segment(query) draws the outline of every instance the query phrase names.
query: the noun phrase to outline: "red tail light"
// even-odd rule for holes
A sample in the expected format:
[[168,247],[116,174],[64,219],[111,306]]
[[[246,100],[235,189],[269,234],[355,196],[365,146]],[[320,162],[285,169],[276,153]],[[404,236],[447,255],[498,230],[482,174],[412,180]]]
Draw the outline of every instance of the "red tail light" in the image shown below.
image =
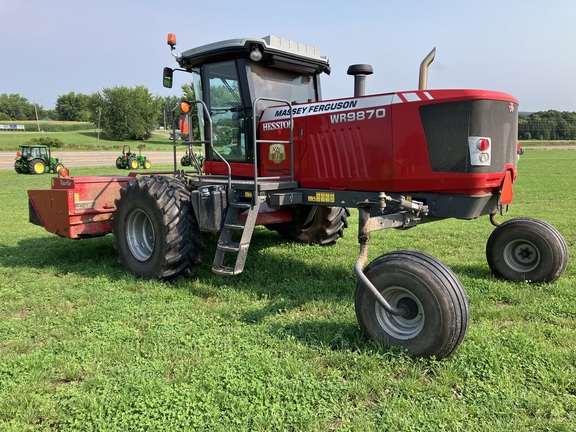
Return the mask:
[[487,139],[479,139],[476,144],[478,150],[482,151],[486,151],[489,149],[490,145],[490,141]]

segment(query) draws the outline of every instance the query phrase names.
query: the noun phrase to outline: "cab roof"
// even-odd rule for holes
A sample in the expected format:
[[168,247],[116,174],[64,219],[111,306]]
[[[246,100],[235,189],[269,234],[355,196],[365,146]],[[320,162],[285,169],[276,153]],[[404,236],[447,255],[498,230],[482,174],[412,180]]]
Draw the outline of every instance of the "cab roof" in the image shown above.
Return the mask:
[[201,46],[183,52],[178,60],[180,66],[189,70],[202,64],[238,58],[249,58],[251,53],[256,49],[262,54],[261,62],[271,67],[290,70],[301,73],[311,74],[330,73],[329,58],[321,56],[318,48],[312,46],[271,35],[261,38],[250,38],[230,39]]

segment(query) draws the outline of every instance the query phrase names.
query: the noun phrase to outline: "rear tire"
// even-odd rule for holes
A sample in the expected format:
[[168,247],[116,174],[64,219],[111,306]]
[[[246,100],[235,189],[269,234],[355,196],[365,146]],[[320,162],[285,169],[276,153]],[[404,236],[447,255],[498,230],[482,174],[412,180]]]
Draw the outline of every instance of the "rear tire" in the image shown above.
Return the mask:
[[32,174],[44,174],[46,166],[44,161],[41,159],[33,159],[29,164],[29,173]]
[[129,158],[128,161],[128,165],[130,169],[138,169],[139,165],[138,160],[135,158]]
[[118,253],[118,260],[128,272],[140,277],[154,279],[171,279],[181,275],[190,275],[193,271],[193,267],[200,263],[200,257],[203,246],[201,235],[191,206],[190,192],[186,186],[176,179],[162,176],[139,177],[120,190],[120,198],[116,200],[116,208],[113,232],[116,238],[115,247]]
[[524,281],[533,283],[552,282],[558,279],[565,271],[568,260],[568,253],[567,246],[562,236],[554,227],[543,221],[527,217],[508,220],[497,227],[492,233],[487,241],[486,250],[487,262],[493,274],[499,278],[516,281]]
[[288,240],[308,244],[330,245],[335,243],[343,234],[344,229],[348,227],[347,218],[350,214],[347,208],[335,207],[312,206],[296,205],[293,210],[293,221],[266,226],[268,229],[277,231],[283,237]]
[[21,173],[23,172],[21,166],[21,162],[17,161],[19,162],[15,162],[14,167],[15,172],[17,173]]
[[123,164],[123,159],[120,157],[119,156],[116,160],[115,164],[117,169],[123,169],[125,168]]
[[469,315],[469,302],[463,286],[451,269],[437,259],[425,253],[413,251],[396,251],[378,257],[365,268],[364,273],[392,307],[404,306],[408,311],[405,316],[394,316],[385,311],[372,294],[361,282],[357,283],[355,298],[355,309],[359,324],[367,337],[377,340],[386,346],[401,346],[415,356],[443,358],[454,352],[463,340],[468,329]]

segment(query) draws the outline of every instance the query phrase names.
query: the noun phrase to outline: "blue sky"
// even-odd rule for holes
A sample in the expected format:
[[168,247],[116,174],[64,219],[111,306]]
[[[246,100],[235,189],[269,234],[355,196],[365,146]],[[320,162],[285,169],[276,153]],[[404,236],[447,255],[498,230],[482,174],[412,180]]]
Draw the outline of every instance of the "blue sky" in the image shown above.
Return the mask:
[[71,92],[89,94],[110,87],[144,85],[156,96],[179,95],[185,75],[176,75],[175,89],[167,90],[160,85],[163,66],[177,67],[166,43],[166,33],[176,33],[178,39],[177,52],[219,40],[243,37],[262,37],[270,34],[316,46],[330,59],[333,74],[322,77],[324,99],[350,96],[353,92],[353,79],[345,73],[349,64],[370,63],[375,70],[366,83],[367,93],[382,93],[417,88],[419,63],[436,46],[436,59],[430,68],[428,88],[478,88],[508,92],[519,99],[522,112],[543,110],[576,111],[576,0],[432,0],[354,0],[309,1],[293,0],[277,2],[249,0],[221,1],[176,0],[169,2],[158,0],[2,0],[0,8],[0,93],[16,93],[48,109],[54,108],[57,96]]

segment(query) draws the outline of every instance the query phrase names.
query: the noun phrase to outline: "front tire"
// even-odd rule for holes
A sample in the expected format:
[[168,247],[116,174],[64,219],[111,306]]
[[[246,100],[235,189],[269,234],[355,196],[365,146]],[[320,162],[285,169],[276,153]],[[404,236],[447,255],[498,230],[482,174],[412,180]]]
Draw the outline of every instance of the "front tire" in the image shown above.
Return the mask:
[[348,227],[348,223],[347,218],[350,214],[348,209],[339,207],[307,206],[298,205],[294,207],[293,214],[294,219],[292,221],[273,225],[267,225],[268,229],[277,231],[281,236],[288,240],[308,244],[330,245],[335,243],[339,238],[343,236],[344,229]]
[[532,218],[526,217],[508,220],[497,227],[489,237],[486,247],[486,255],[488,264],[493,274],[499,278],[516,281],[524,281],[533,283],[552,282],[558,279],[565,271],[568,260],[568,253],[567,246],[562,236],[554,227],[543,221]]
[[200,256],[203,246],[199,229],[191,206],[190,192],[186,186],[176,179],[162,176],[140,177],[129,183],[127,187],[120,190],[120,198],[116,200],[116,208],[113,232],[116,238],[115,247],[118,253],[118,261],[129,272],[139,277],[164,280],[191,274],[194,266],[200,263]]
[[469,319],[469,302],[463,286],[451,269],[437,259],[425,253],[413,251],[396,251],[378,257],[365,268],[364,273],[392,307],[405,307],[407,313],[402,316],[391,315],[383,309],[369,290],[359,281],[356,288],[355,299],[355,309],[359,324],[367,337],[377,340],[386,346],[401,346],[415,356],[443,358],[454,352],[463,340],[467,331]]

